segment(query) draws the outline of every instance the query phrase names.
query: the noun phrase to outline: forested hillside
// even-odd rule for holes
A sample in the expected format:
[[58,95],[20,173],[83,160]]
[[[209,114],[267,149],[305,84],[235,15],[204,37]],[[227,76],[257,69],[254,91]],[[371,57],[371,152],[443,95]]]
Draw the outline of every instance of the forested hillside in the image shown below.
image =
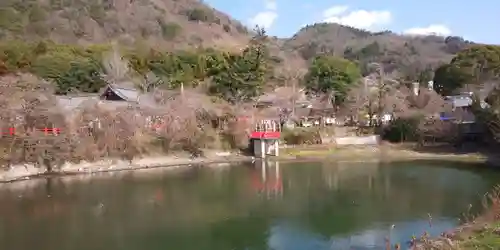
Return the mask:
[[394,33],[390,31],[378,32],[370,32],[336,24],[319,23],[304,27],[291,38],[287,40],[283,46],[285,50],[292,51],[297,50],[304,59],[308,60],[318,55],[323,54],[333,55],[356,61],[363,67],[370,62],[376,62],[383,63],[387,71],[397,70],[406,76],[418,81],[418,75],[423,71],[428,71],[434,69],[441,64],[448,62],[452,59],[455,54],[473,44],[459,37],[419,36],[405,36]]
[[180,1],[162,0],[49,0],[5,0],[0,3],[0,35],[2,39],[15,38],[22,38],[27,40],[48,39],[56,42],[86,44],[93,43],[103,43],[115,40],[126,44],[141,43],[168,48],[185,48],[191,46],[219,47],[227,49],[240,48],[248,41],[248,30],[239,22],[197,0],[184,0]]

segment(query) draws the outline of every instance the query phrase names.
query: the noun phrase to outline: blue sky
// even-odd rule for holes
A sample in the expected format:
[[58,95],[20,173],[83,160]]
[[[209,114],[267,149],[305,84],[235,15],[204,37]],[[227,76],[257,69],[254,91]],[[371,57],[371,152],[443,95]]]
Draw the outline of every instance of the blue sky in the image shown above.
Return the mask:
[[497,25],[500,25],[500,1],[488,0],[481,0],[477,2],[438,0],[403,1],[399,0],[344,0],[340,1],[322,0],[309,1],[289,0],[205,0],[205,2],[250,26],[257,24],[266,28],[269,34],[281,37],[290,37],[304,25],[323,21],[334,22],[374,31],[387,29],[395,32],[415,35],[420,34],[456,35],[478,42],[500,44],[500,32]]

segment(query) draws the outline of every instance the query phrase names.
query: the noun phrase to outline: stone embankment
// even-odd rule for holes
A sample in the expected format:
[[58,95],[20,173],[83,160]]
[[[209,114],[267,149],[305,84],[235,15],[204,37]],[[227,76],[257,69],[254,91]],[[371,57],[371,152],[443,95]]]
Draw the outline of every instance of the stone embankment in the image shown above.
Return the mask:
[[[238,155],[227,153],[217,153],[207,157],[194,158],[186,157],[164,156],[155,156],[145,157],[128,161],[129,160],[114,159],[102,160],[94,162],[66,163],[58,167],[54,167],[50,174],[58,174],[65,175],[117,171],[134,170],[148,168],[185,166],[194,165],[214,163],[225,163],[249,161],[252,160],[252,157]],[[40,176],[44,176],[49,174],[45,168],[36,166],[32,164],[24,164],[22,165],[15,165],[0,171],[0,182],[8,182],[20,180],[24,180]]]

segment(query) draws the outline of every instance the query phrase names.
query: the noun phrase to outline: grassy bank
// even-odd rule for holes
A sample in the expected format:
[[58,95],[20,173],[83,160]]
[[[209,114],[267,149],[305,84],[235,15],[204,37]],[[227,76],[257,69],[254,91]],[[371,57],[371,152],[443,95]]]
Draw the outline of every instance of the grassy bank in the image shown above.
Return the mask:
[[430,239],[424,235],[419,239],[415,239],[413,249],[418,250],[483,250],[500,249],[500,186],[496,186],[491,192],[486,194],[484,200],[485,212],[477,217],[469,216],[464,224],[452,231],[443,233],[439,238]]
[[416,150],[411,148],[394,145],[368,146],[349,146],[337,147],[333,145],[310,145],[308,146],[299,146],[291,148],[283,148],[281,152],[281,157],[321,159],[344,160],[371,160],[390,161],[413,160],[434,160],[451,161],[477,163],[484,163],[488,161],[488,156],[476,152],[464,153],[455,153],[451,151],[447,152],[432,152],[432,150]]

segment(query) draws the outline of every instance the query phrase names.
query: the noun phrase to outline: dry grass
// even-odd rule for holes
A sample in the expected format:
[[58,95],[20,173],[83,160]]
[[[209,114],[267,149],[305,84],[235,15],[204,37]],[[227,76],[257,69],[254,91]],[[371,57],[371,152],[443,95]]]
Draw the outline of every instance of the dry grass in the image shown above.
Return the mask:
[[484,196],[483,205],[485,209],[484,213],[477,217],[472,215],[468,212],[464,215],[465,223],[453,232],[446,232],[436,239],[431,239],[425,234],[419,239],[413,239],[413,249],[420,250],[483,250],[500,249],[500,186],[498,186]]
[[[22,163],[34,163],[48,168],[60,165],[67,161],[92,161],[109,157],[129,159],[143,155],[160,153],[167,154],[173,151],[187,151],[195,155],[201,155],[204,148],[244,148],[247,136],[246,131],[250,125],[237,122],[235,118],[237,113],[231,106],[222,102],[216,103],[193,90],[186,90],[183,95],[168,96],[158,103],[158,108],[154,110],[138,107],[132,107],[111,109],[98,101],[86,103],[77,110],[66,111],[57,105],[56,97],[51,94],[50,84],[44,83],[29,75],[21,75],[0,78],[0,94],[2,98],[0,106],[4,111],[0,115],[0,124],[1,132],[0,141],[1,165],[6,166]],[[161,121],[161,126],[153,127],[147,120],[151,117]],[[60,128],[60,134],[51,133],[45,134],[43,128]],[[9,128],[15,128],[15,134],[9,135]]]

